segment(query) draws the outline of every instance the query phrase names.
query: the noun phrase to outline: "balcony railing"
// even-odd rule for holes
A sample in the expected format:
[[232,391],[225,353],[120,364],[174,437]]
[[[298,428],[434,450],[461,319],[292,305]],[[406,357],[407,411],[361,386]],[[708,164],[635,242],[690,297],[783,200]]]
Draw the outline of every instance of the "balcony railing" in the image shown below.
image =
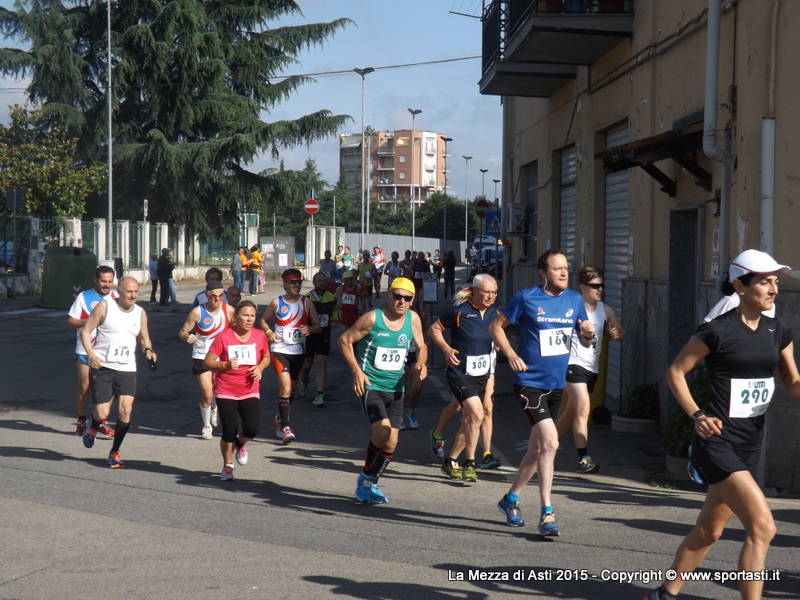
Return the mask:
[[390,155],[394,154],[394,150],[395,148],[393,144],[385,144],[378,147],[377,152],[380,155]]

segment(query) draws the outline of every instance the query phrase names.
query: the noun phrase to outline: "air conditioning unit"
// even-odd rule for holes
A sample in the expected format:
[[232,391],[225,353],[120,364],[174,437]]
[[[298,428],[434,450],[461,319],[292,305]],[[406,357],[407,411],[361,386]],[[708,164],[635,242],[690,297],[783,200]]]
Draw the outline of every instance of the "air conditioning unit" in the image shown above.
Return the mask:
[[525,211],[525,206],[521,204],[510,204],[508,207],[508,233],[524,234],[528,232],[527,221]]

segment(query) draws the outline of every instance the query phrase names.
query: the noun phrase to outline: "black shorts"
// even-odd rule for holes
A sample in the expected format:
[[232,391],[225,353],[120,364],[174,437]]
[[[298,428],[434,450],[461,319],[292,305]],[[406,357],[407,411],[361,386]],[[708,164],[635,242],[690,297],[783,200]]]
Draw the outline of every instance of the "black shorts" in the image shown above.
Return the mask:
[[477,377],[468,376],[463,378],[459,378],[448,375],[447,382],[452,394],[462,406],[464,401],[471,397],[477,397],[482,404],[485,393],[487,382],[489,376]]
[[206,372],[211,371],[204,364],[204,359],[198,359],[194,358],[193,360],[192,373],[195,375],[199,375]]
[[331,341],[330,334],[330,329],[320,334],[311,334],[306,338],[305,349],[305,358],[312,358],[317,355],[330,356],[330,345]]
[[532,425],[536,424],[547,419],[551,419],[555,421],[555,418],[558,414],[564,389],[543,390],[531,387],[515,385],[514,390],[520,404]]
[[279,375],[284,372],[288,371],[291,380],[297,380],[305,360],[305,354],[287,354],[275,352],[271,354],[272,360],[272,364],[277,374]]
[[90,375],[93,404],[103,404],[111,401],[116,396],[135,396],[137,383],[136,380],[136,372],[120,371],[103,367],[99,369],[90,369]]
[[704,440],[694,437],[691,448],[691,462],[707,485],[719,483],[725,479],[733,472],[747,470],[755,477],[755,472],[758,465],[761,449],[739,449],[715,436],[709,440]]
[[404,395],[404,391],[390,392],[375,390],[367,390],[364,396],[359,398],[363,409],[371,424],[378,422],[384,419],[388,419],[393,428],[399,428],[403,419]]
[[569,364],[566,377],[566,381],[572,383],[585,383],[590,394],[594,391],[594,388],[598,378],[598,374],[578,365],[573,364]]

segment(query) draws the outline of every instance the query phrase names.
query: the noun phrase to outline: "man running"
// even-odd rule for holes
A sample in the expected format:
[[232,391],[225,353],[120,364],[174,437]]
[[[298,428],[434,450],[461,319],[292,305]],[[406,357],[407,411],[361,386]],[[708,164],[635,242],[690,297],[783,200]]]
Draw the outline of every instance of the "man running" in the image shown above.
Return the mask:
[[[362,472],[359,476],[355,496],[357,501],[370,504],[384,503],[388,500],[377,484],[392,458],[397,446],[399,428],[403,418],[404,370],[410,340],[414,339],[418,347],[416,367],[420,380],[426,377],[427,348],[424,341],[421,323],[418,315],[409,309],[413,300],[415,288],[409,278],[395,278],[389,291],[385,309],[375,309],[360,317],[356,323],[339,338],[339,347],[345,361],[353,374],[353,388],[371,425],[371,435]],[[357,357],[353,345],[357,343]]]
[[[94,276],[94,285],[92,289],[82,291],[78,294],[69,311],[67,322],[69,328],[76,330],[76,336],[77,340],[74,357],[77,378],[76,393],[77,420],[76,427],[76,435],[83,436],[87,428],[87,414],[90,390],[90,372],[89,361],[80,336],[80,329],[85,323],[94,308],[110,295],[114,299],[117,295],[113,287],[115,273],[112,267],[104,265],[98,267]],[[110,438],[114,436],[114,431],[104,418],[99,425],[98,431],[101,436]],[[91,331],[89,339],[92,344],[96,336],[96,331]]]
[[[538,468],[541,505],[541,515],[538,531],[543,536],[557,536],[559,532],[550,498],[553,478],[555,453],[558,447],[558,437],[553,419],[559,408],[565,381],[571,336],[576,333],[585,347],[590,345],[595,333],[593,324],[588,320],[581,295],[576,291],[568,289],[568,261],[562,251],[552,249],[545,252],[537,261],[537,274],[543,281],[543,285],[525,289],[514,295],[492,324],[490,330],[495,343],[506,356],[514,372],[515,393],[531,424],[528,449],[520,464],[517,476],[509,492],[497,504],[510,526],[521,526],[525,524],[518,505],[519,495]],[[518,324],[520,336],[520,355],[512,348],[503,328],[510,324]]]
[[[123,468],[119,450],[129,428],[136,391],[136,346],[137,340],[145,358],[154,365],[157,358],[151,347],[146,312],[136,304],[140,284],[133,277],[123,277],[118,284],[119,297],[115,299],[108,298],[96,306],[80,330],[81,339],[89,360],[94,406],[91,426],[83,437],[84,447],[93,447],[100,424],[109,414],[112,397],[118,396],[118,416],[113,444],[107,460],[108,467]],[[96,339],[92,343],[92,334],[96,329]]]
[[572,428],[574,443],[578,457],[577,473],[585,474],[596,472],[600,467],[592,459],[588,451],[588,420],[590,412],[590,397],[598,377],[604,332],[607,323],[610,340],[621,341],[625,333],[612,308],[603,302],[603,269],[593,266],[584,266],[579,272],[580,290],[589,319],[595,326],[595,337],[587,348],[574,336],[572,337],[566,381],[568,400],[566,410],[559,417],[556,425],[559,439]]
[[336,296],[328,290],[329,279],[323,272],[318,272],[312,279],[314,288],[305,295],[313,302],[319,321],[321,332],[317,334],[311,334],[306,338],[305,353],[305,360],[300,378],[300,392],[304,395],[308,383],[310,371],[313,365],[315,369],[316,392],[312,404],[317,407],[323,407],[325,401],[324,392],[326,381],[327,360],[330,353],[331,330],[332,324],[338,320],[337,301]]
[[346,327],[352,326],[358,319],[361,314],[360,309],[360,290],[356,282],[356,271],[350,270],[344,273],[342,277],[342,285],[336,290],[337,305],[339,321]]
[[[462,407],[462,428],[464,436],[463,446],[457,437],[449,455],[442,464],[442,471],[450,478],[473,482],[477,481],[475,453],[484,417],[483,403],[490,374],[493,345],[489,327],[499,313],[494,305],[497,295],[497,282],[488,274],[479,274],[474,277],[471,287],[459,292],[454,303],[445,314],[430,327],[431,338],[441,350],[447,364],[447,381],[453,397]],[[464,450],[464,469],[458,464],[458,456]],[[450,344],[444,339],[443,331],[450,330]]]
[[[216,287],[214,289],[222,288],[223,273],[218,267],[210,267],[206,272],[204,278],[205,278],[206,286],[203,290],[197,293],[192,303],[191,308],[194,308],[208,302],[208,284],[213,283]],[[223,294],[223,302],[228,302],[227,296]]]
[[224,302],[224,292],[221,280],[211,279],[207,285],[204,294],[207,300],[202,304],[191,309],[177,336],[180,340],[192,346],[192,372],[195,376],[201,393],[200,408],[202,425],[201,432],[202,439],[209,440],[213,438],[213,427],[218,426],[218,416],[217,405],[214,401],[213,382],[213,374],[204,364],[204,360],[215,337],[229,327],[234,315],[234,309]]
[[[267,307],[258,323],[259,327],[264,330],[271,345],[272,363],[278,377],[278,412],[274,418],[276,436],[286,444],[292,442],[296,437],[290,425],[290,406],[296,390],[298,378],[304,362],[306,336],[320,333],[321,329],[314,304],[300,294],[302,282],[302,273],[297,269],[292,268],[284,271],[282,275],[285,294],[274,299]],[[274,319],[274,330],[267,324]]]

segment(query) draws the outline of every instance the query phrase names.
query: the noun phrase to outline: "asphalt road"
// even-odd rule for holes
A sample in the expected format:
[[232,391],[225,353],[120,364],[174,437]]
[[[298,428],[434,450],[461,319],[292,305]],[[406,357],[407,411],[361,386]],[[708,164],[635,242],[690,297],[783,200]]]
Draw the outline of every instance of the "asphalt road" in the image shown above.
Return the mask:
[[[558,457],[554,504],[563,536],[545,541],[535,533],[538,493],[533,485],[520,500],[528,526],[508,528],[495,503],[510,485],[513,468],[481,473],[478,484],[464,485],[444,479],[428,447],[428,431],[446,400],[443,368],[433,368],[419,410],[421,429],[402,433],[399,449],[381,485],[391,502],[368,508],[351,501],[368,436],[368,425],[351,392],[349,375],[339,357],[332,357],[325,409],[311,406],[312,393],[294,403],[292,423],[299,439],[286,447],[275,439],[270,422],[275,409],[275,378],[268,375],[262,389],[264,412],[261,437],[250,444],[250,464],[236,468],[234,482],[219,482],[220,459],[217,442],[201,440],[197,390],[190,369],[190,348],[175,338],[185,307],[149,313],[154,347],[160,358],[157,372],[141,369],[132,427],[121,452],[127,468],[115,471],[104,466],[110,441],[100,440],[88,450],[74,434],[73,332],[66,329],[64,312],[18,304],[0,304],[0,334],[4,343],[0,403],[0,600],[52,598],[354,598],[391,600],[517,598],[590,599],[641,598],[645,590],[658,585],[641,581],[653,570],[667,570],[674,551],[696,517],[703,497],[700,489],[684,484],[664,488],[648,484],[663,463],[656,437],[619,434],[598,426],[592,432],[592,453],[603,466],[599,475],[576,476],[571,442],[565,441]],[[770,500],[779,529],[768,558],[768,568],[778,570],[779,580],[766,583],[765,598],[797,598],[800,591],[800,501],[778,497]],[[516,464],[524,452],[528,426],[509,393],[510,373],[501,365],[495,422],[495,448],[507,464]],[[744,533],[736,521],[706,559],[703,572],[717,578],[734,569]],[[687,585],[681,598],[737,598],[733,583],[696,582]],[[624,575],[640,578],[632,582],[614,581]]]

